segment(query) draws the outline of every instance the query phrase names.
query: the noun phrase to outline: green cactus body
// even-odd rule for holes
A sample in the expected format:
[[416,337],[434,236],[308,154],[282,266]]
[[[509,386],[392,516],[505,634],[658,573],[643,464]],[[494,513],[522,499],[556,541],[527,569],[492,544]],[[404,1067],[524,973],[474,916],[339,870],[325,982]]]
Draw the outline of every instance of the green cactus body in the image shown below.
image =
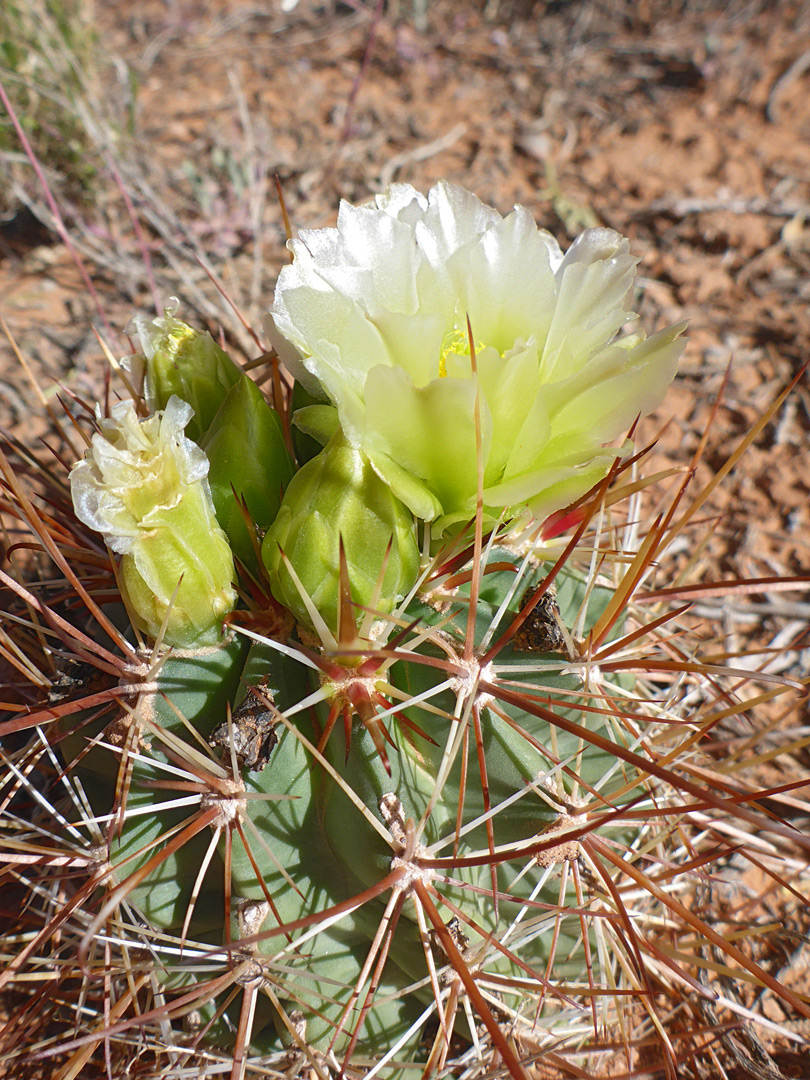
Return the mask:
[[[499,990],[505,1007],[519,1015],[522,995],[509,986],[538,987],[554,939],[556,979],[579,981],[582,976],[582,922],[576,914],[558,917],[556,907],[577,902],[559,886],[566,857],[535,858],[535,848],[559,817],[542,793],[566,791],[575,803],[573,775],[598,790],[609,772],[604,806],[618,788],[624,803],[638,793],[611,756],[525,710],[482,701],[475,730],[458,686],[444,671],[423,661],[462,651],[468,599],[463,588],[439,609],[418,598],[403,618],[438,624],[445,651],[429,639],[379,674],[379,685],[394,685],[404,699],[400,709],[429,739],[387,717],[391,739],[386,766],[367,727],[355,719],[348,748],[342,724],[335,727],[320,756],[315,751],[330,707],[314,671],[287,649],[236,639],[194,655],[169,657],[158,675],[159,692],[142,698],[138,711],[195,750],[189,757],[189,776],[200,775],[199,755],[233,775],[229,746],[216,753],[197,742],[177,715],[180,711],[205,743],[225,721],[229,704],[239,725],[239,706],[255,688],[273,703],[277,744],[258,767],[238,758],[244,790],[239,831],[220,827],[217,849],[212,857],[210,826],[165,857],[127,896],[155,931],[175,936],[186,921],[184,939],[198,948],[225,942],[224,875],[230,866],[229,892],[235,902],[269,902],[258,939],[243,950],[261,965],[262,977],[288,1016],[294,1009],[306,1019],[306,1041],[317,1051],[346,1052],[360,1021],[368,986],[370,947],[396,906],[396,927],[387,943],[387,958],[360,1028],[355,1053],[373,1061],[397,1045],[405,1060],[418,1055],[419,1017],[434,1000],[426,949],[439,973],[448,962],[403,886],[380,887],[398,866],[397,825],[380,815],[385,798],[398,800],[403,820],[425,821],[419,837],[420,857],[446,861],[424,875],[446,925],[456,921],[464,954]],[[177,742],[170,752],[147,724],[129,786],[123,827],[110,852],[118,883],[140,872],[172,834],[202,810],[194,805],[143,812],[173,794],[159,789],[167,767],[180,765]],[[582,714],[576,705],[582,678],[565,656],[527,653],[510,646],[501,651],[486,677],[525,689],[526,699],[612,738],[603,716]],[[251,1045],[256,1052],[270,1052],[290,1038],[270,995],[259,994]],[[491,628],[496,609],[514,584],[515,571],[487,575],[477,613],[477,639]],[[564,622],[571,624],[584,595],[584,583],[573,575],[561,575],[558,590]],[[185,965],[168,959],[164,977],[177,993],[191,981]],[[97,746],[83,761],[84,776],[98,775],[113,752]],[[519,1022],[540,1027],[560,1021],[561,1009],[553,1000],[542,1012]],[[107,762],[107,784],[97,791],[93,803],[111,805],[117,761]],[[600,586],[590,594],[588,628],[611,591]],[[214,1040],[227,1040],[228,1023],[223,1019],[211,1029]],[[469,1037],[466,1015],[460,1010],[454,1020],[460,1036]],[[519,568],[513,556],[498,550],[491,558]],[[186,916],[195,883],[198,894],[192,918]],[[536,569],[523,575],[530,584],[540,579]],[[209,859],[203,882],[196,882],[205,857]],[[628,826],[613,839],[632,840]],[[314,692],[320,703],[301,708]],[[230,946],[231,965],[243,955]]]
[[[385,625],[384,617],[418,580],[419,559],[414,518],[340,432],[288,482],[290,466],[277,420],[254,384],[244,377],[229,390],[206,440],[207,459],[179,431],[189,407],[171,398],[172,444],[154,442],[170,462],[181,448],[201,475],[210,470],[214,504],[202,480],[195,489],[248,564],[250,540],[230,489],[238,487],[258,528],[269,526],[261,552],[275,597],[302,618],[301,645],[236,636],[193,650],[178,651],[190,635],[174,624],[154,685],[126,687],[130,705],[109,730],[97,725],[84,736],[104,735],[73,770],[92,781],[94,809],[105,822],[110,873],[98,923],[123,902],[134,906],[150,928],[168,994],[192,993],[200,963],[255,997],[249,1043],[256,1051],[283,1053],[299,1023],[308,1047],[335,1060],[428,1060],[418,1019],[447,1007],[444,1030],[468,1039],[470,1007],[457,1007],[463,971],[474,975],[519,1036],[578,1018],[565,993],[548,998],[546,970],[554,963],[554,982],[578,985],[601,941],[600,931],[581,917],[581,885],[567,865],[578,857],[577,837],[598,828],[625,847],[635,839],[632,827],[617,832],[609,816],[644,793],[640,778],[610,751],[625,734],[585,683],[589,671],[565,627],[586,635],[613,593],[564,567],[538,640],[521,634],[494,648],[546,570],[498,545],[478,559],[458,557],[460,538],[441,555],[456,570],[425,587]],[[242,1023],[239,1008],[224,991],[198,1010],[214,1041],[228,1042]],[[235,432],[250,429],[270,455],[253,469],[236,451]],[[164,544],[154,561],[166,579],[195,582]],[[127,413],[129,441],[138,448],[151,431]],[[315,605],[304,605],[281,549]],[[308,627],[319,623],[327,645],[313,648]],[[91,476],[88,517],[95,521],[95,488],[107,493]],[[348,586],[356,607],[348,620],[342,616]],[[476,1010],[496,1024],[485,998],[477,999]],[[86,746],[66,739],[66,758]],[[357,604],[379,614],[359,620]],[[159,633],[159,610],[149,625],[152,637]],[[473,619],[470,581],[478,576]]]
[[[141,329],[146,358],[145,403],[165,416],[138,421],[133,407],[98,425],[111,441],[73,471],[78,515],[126,558],[136,541],[169,584],[203,596],[205,623],[167,627],[164,644],[173,647],[213,643],[211,653],[170,654],[157,675],[157,691],[145,686],[108,772],[110,884],[90,936],[126,901],[135,906],[152,929],[167,994],[186,991],[201,963],[220,973],[216,992],[200,987],[199,1010],[214,1040],[232,1037],[235,1054],[305,1052],[332,1071],[368,1064],[396,1078],[405,1060],[433,1074],[453,1039],[478,1041],[481,1023],[514,1080],[524,1072],[508,1040],[530,1043],[538,1029],[572,1030],[629,964],[610,955],[611,940],[624,946],[613,881],[603,863],[582,883],[600,843],[627,852],[644,833],[622,811],[647,797],[646,778],[633,751],[644,725],[620,706],[629,685],[595,670],[582,643],[614,595],[608,586],[578,574],[576,554],[556,574],[556,595],[533,637],[518,626],[524,596],[536,592],[549,567],[511,552],[503,538],[483,555],[469,528],[517,530],[584,495],[631,446],[607,447],[638,412],[660,400],[680,350],[678,326],[653,339],[611,340],[625,322],[633,262],[625,240],[597,229],[565,261],[551,237],[534,238],[549,296],[557,297],[556,269],[579,297],[588,278],[599,320],[559,327],[535,308],[531,330],[506,327],[494,309],[481,347],[452,294],[463,279],[433,277],[441,261],[429,243],[420,270],[409,260],[441,218],[439,249],[449,240],[445,221],[461,214],[473,230],[502,228],[451,186],[438,187],[427,202],[391,203],[413,294],[379,295],[380,328],[360,300],[318,307],[330,275],[309,277],[313,253],[295,241],[296,263],[281,277],[273,316],[301,352],[294,419],[323,449],[299,439],[300,467],[294,475],[278,421],[259,390],[212,340],[168,315]],[[215,532],[251,573],[234,626],[278,626],[277,604],[299,619],[297,643],[260,637],[213,646],[237,596],[226,573],[227,601],[214,603],[167,543],[153,554],[139,514],[118,508],[118,441],[140,467],[177,462],[197,485]],[[140,627],[157,640],[167,599],[148,615],[150,595],[136,596],[124,563],[122,578]],[[431,307],[414,342],[399,329],[420,288]],[[389,228],[385,205],[356,219]],[[388,278],[388,251],[369,278],[376,287]],[[154,469],[156,486],[174,491],[170,469]],[[437,1040],[422,1042],[426,1017],[439,1024]],[[257,533],[252,537],[233,494],[243,500]],[[139,472],[130,486],[137,510],[143,487]],[[530,228],[519,212],[502,229]],[[476,302],[473,321],[479,331],[487,306]],[[622,625],[615,612],[597,636]],[[351,255],[344,285],[356,287]],[[253,541],[263,533],[260,566]]]
[[[234,636],[221,645],[172,654],[164,662],[157,680],[157,689],[140,694],[137,704],[105,730],[103,720],[88,724],[74,718],[70,730],[59,742],[64,759],[79,762],[73,771],[82,776],[94,811],[106,816],[114,804],[122,759],[126,758],[128,777],[122,826],[109,839],[109,861],[114,870],[113,886],[138,872],[164,843],[161,838],[194,815],[195,806],[153,809],[165,799],[154,786],[167,778],[165,748],[151,726],[170,732],[204,754],[205,739],[225,714],[226,706],[236,693],[247,647],[243,639]],[[136,905],[150,925],[162,931],[178,930],[183,923],[196,874],[211,837],[201,832],[160,863],[141,884],[128,893],[128,899]],[[222,926],[222,866],[220,858],[212,862],[205,884],[205,897],[198,909],[208,928]],[[192,739],[180,715],[203,739],[202,747]]]
[[[394,793],[406,818],[421,819],[434,796],[443,757],[460,722],[453,688],[430,694],[445,677],[416,659],[397,661],[389,675],[409,698],[425,695],[446,714],[441,718],[417,705],[404,706],[408,716],[435,740],[435,745],[390,723],[394,747],[387,770],[368,731],[356,722],[347,752],[343,729],[337,726],[324,749],[331,770],[316,762],[310,749],[319,739],[310,710],[294,711],[308,693],[305,667],[261,644],[252,648],[242,685],[267,687],[278,709],[295,712],[294,723],[284,728],[266,769],[245,773],[246,788],[258,794],[290,796],[286,801],[252,801],[247,803],[249,855],[236,837],[231,855],[233,894],[256,901],[271,895],[275,909],[261,927],[268,936],[257,947],[268,959],[268,976],[285,1006],[305,1012],[308,1040],[316,1047],[327,1046],[349,1002],[354,1009],[336,1046],[346,1043],[360,1013],[354,990],[391,893],[387,890],[321,929],[317,923],[286,935],[275,928],[333,908],[377,886],[390,871],[395,853],[358,806],[380,821],[380,801]],[[559,760],[588,785],[598,785],[608,771],[617,775],[610,789],[627,788],[627,776],[617,772],[613,758],[521,710],[507,709],[513,720],[537,745],[487,708],[480,709],[480,731],[495,849],[527,847],[555,822],[555,814],[536,790],[561,772]],[[554,918],[530,909],[533,903],[559,904],[559,874],[524,854],[494,864],[500,904],[483,903],[492,890],[493,872],[486,857],[479,866],[448,868],[437,888],[448,920],[455,909],[465,915],[464,944],[491,977],[512,980],[546,965]],[[359,1044],[364,1052],[379,1056],[393,1043],[432,996],[421,932],[407,900],[390,944],[389,957]],[[462,783],[462,752],[458,748],[420,838],[424,846],[438,845],[437,856],[451,859],[457,812],[463,801],[462,830],[455,857],[486,853],[490,847],[485,824],[475,824],[486,812],[481,764],[470,749]],[[557,714],[584,721],[568,695],[582,688],[579,678],[558,655],[532,657],[508,648],[498,656],[498,666],[507,670],[510,683],[522,684]],[[582,975],[581,921],[573,915],[555,935],[559,972],[575,980]],[[501,581],[487,581],[488,599],[479,602],[480,629],[490,627],[495,603],[514,575],[504,574]],[[512,951],[492,946],[527,902],[530,910]],[[567,615],[571,619],[583,596],[584,583],[573,577],[560,584]],[[591,598],[592,619],[607,600],[610,590],[599,588]],[[602,716],[589,726],[610,736]],[[461,595],[456,623],[465,619],[466,601]],[[443,634],[453,636],[445,612]],[[326,704],[319,706],[321,726],[325,721]],[[440,650],[421,645],[424,656]],[[439,954],[436,967],[447,963]]]

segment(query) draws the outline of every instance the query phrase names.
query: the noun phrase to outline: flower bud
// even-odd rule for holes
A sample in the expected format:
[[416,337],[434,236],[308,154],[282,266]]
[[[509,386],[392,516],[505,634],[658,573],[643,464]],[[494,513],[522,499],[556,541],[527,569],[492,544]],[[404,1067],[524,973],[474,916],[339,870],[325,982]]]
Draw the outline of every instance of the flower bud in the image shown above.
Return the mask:
[[185,647],[216,641],[222,617],[232,609],[236,601],[233,560],[226,537],[217,524],[207,478],[208,462],[204,452],[182,433],[193,413],[189,404],[171,396],[164,411],[139,421],[131,401],[115,404],[111,418],[98,417],[98,428],[86,457],[72,468],[70,480],[75,512],[80,520],[102,535],[111,549],[121,555],[121,583],[135,625],[154,639],[169,611],[164,641],[170,645]]
[[151,412],[164,409],[172,395],[190,403],[193,411],[186,434],[195,441],[199,441],[206,432],[229,390],[242,376],[241,369],[214,340],[208,332],[196,330],[174,316],[175,307],[167,310],[163,316],[152,320],[143,315],[135,315],[133,324],[139,336],[146,362],[144,394]]
[[255,566],[255,555],[241,509],[233,493],[244,499],[253,522],[263,533],[276,518],[283,493],[293,476],[293,464],[286,448],[279,419],[256,384],[247,376],[243,376],[231,388],[201,443],[211,464],[208,478],[218,521],[228,537],[232,550],[244,564],[251,567]]
[[[335,632],[338,624],[340,542],[344,547],[352,599],[356,604],[373,606],[386,613],[409,591],[417,577],[420,560],[412,514],[377,476],[363,452],[350,446],[339,431],[321,452],[298,471],[287,489],[278,516],[265,537],[262,553],[274,596],[302,621],[311,622],[302,598],[281,556],[282,550],[327,625]],[[385,564],[380,596],[375,600],[375,590]]]

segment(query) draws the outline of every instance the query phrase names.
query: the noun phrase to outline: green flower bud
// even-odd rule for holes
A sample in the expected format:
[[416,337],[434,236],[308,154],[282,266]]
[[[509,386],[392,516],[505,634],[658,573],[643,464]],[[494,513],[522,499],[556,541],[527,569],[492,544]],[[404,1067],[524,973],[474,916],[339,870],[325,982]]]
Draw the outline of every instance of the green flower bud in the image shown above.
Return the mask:
[[171,646],[188,647],[216,641],[222,618],[236,603],[233,560],[226,537],[217,524],[207,479],[208,463],[205,453],[182,433],[191,416],[191,406],[171,396],[164,411],[139,421],[131,401],[116,403],[111,418],[98,417],[98,430],[84,459],[76,464],[69,475],[76,517],[103,536],[110,548],[121,555],[121,584],[135,625],[151,637],[156,637],[169,610],[164,641]]
[[253,521],[263,533],[276,518],[283,493],[293,476],[293,464],[285,446],[280,420],[256,384],[247,376],[243,376],[231,388],[201,443],[211,464],[208,478],[218,521],[228,537],[233,551],[246,566],[255,567],[255,554],[242,513],[233,493],[244,498]]
[[[342,538],[353,602],[387,612],[407,593],[417,578],[420,562],[413,517],[404,505],[378,477],[363,452],[350,446],[339,431],[321,452],[295,474],[286,492],[278,516],[265,537],[262,554],[275,598],[289,608],[302,621],[311,622],[301,597],[281,557],[281,549],[328,626],[335,632],[338,624],[339,552]],[[378,600],[373,598],[390,543],[391,548]]]
[[147,404],[152,412],[165,408],[171,395],[175,395],[192,406],[193,412],[186,435],[197,442],[206,432],[229,390],[242,376],[241,368],[220,348],[208,332],[196,330],[174,316],[174,308],[169,308],[163,316],[152,320],[143,315],[136,315],[132,322],[139,336],[146,363],[144,392]]

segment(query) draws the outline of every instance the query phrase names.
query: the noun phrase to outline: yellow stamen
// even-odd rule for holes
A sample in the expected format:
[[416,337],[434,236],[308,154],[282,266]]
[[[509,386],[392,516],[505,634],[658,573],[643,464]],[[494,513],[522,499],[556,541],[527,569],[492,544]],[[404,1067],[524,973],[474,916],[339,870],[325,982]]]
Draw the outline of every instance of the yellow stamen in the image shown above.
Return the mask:
[[[447,378],[447,356],[451,353],[461,356],[469,355],[470,351],[466,329],[455,327],[445,334],[439,359],[438,368],[439,378]],[[476,351],[483,348],[483,344],[476,344]]]

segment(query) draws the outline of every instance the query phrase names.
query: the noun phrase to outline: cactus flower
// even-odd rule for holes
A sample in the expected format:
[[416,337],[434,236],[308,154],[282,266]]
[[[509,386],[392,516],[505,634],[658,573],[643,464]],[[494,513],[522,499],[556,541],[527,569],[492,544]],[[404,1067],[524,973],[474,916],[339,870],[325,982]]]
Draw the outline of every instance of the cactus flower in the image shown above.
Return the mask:
[[196,330],[176,317],[176,300],[162,316],[151,320],[143,314],[136,315],[131,322],[140,340],[145,362],[144,396],[151,412],[165,408],[172,394],[189,403],[193,409],[186,435],[198,442],[206,432],[229,390],[242,376],[242,370],[215,341],[208,332]]
[[209,465],[205,453],[183,434],[192,412],[191,406],[173,395],[163,411],[140,421],[130,400],[114,405],[111,418],[98,417],[98,430],[84,459],[75,464],[69,478],[77,518],[102,535],[111,549],[121,555],[121,582],[137,627],[156,638],[170,605],[165,637],[166,644],[189,647],[216,641],[222,617],[232,609],[236,601],[233,560],[227,540],[217,523],[207,479]]
[[[272,591],[277,600],[292,610],[301,621],[311,622],[300,594],[281,557],[282,550],[327,625],[335,632],[338,623],[339,549],[343,541],[353,602],[387,612],[410,590],[418,574],[420,559],[412,515],[375,473],[362,451],[351,446],[338,431],[322,451],[298,470],[287,489],[278,514],[263,543],[262,556],[269,573]],[[376,587],[385,563],[382,587],[375,603]]]
[[473,516],[477,494],[476,411],[480,419],[485,509],[489,520],[530,513],[541,520],[581,495],[604,476],[617,454],[629,452],[629,443],[611,446],[636,418],[658,407],[676,370],[684,324],[669,327],[645,340],[644,333],[619,334],[629,321],[636,262],[625,239],[607,228],[588,229],[563,253],[552,235],[537,228],[528,210],[518,207],[505,218],[460,187],[441,182],[424,197],[407,184],[397,184],[366,206],[341,205],[336,228],[305,231],[289,244],[295,259],[280,272],[272,314],[276,330],[293,345],[283,356],[307,389],[329,402],[299,411],[295,422],[324,441],[338,420],[350,446],[363,449],[376,473],[417,516],[433,522],[434,536]]

